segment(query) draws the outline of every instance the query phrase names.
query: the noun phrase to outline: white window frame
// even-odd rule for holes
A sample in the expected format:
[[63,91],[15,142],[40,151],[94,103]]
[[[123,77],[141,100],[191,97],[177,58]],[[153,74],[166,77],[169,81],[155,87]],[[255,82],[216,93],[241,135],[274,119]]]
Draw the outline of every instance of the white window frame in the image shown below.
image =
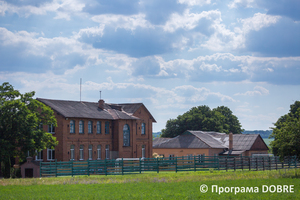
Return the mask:
[[108,129],[110,129],[109,125],[110,127],[110,124],[107,120],[105,123],[105,134],[109,134],[110,130]]
[[81,120],[79,122],[79,134],[84,134],[84,122],[85,121]]
[[93,160],[93,145],[88,145],[88,154],[89,160]]
[[145,158],[145,145],[142,145],[142,158]]
[[48,127],[48,132],[52,134],[55,134],[55,126],[54,128],[53,124],[49,124]]
[[79,158],[80,156],[79,160],[84,160],[84,146],[82,145],[80,145],[79,152]]
[[43,161],[43,150],[42,150],[38,152],[37,151],[36,149],[36,153],[35,160],[38,161]]
[[93,122],[92,121],[88,121],[88,134],[92,134],[93,132]]
[[100,134],[101,134],[101,121],[97,121],[97,132],[95,133]]
[[106,145],[105,150],[105,157],[106,159],[110,159],[110,156],[109,145]]
[[144,123],[142,123],[141,128],[141,134],[144,135],[146,134],[146,129],[145,131],[146,127],[146,124]]
[[75,160],[75,145],[71,145],[70,148],[70,160]]
[[130,146],[130,128],[128,124],[125,124],[123,128],[123,146]]
[[97,145],[97,160],[101,160],[101,145]]
[[[55,159],[55,149],[47,149],[47,160],[50,161],[54,161]],[[53,154],[54,151],[54,156]]]
[[75,121],[74,120],[70,120],[70,133],[75,133]]

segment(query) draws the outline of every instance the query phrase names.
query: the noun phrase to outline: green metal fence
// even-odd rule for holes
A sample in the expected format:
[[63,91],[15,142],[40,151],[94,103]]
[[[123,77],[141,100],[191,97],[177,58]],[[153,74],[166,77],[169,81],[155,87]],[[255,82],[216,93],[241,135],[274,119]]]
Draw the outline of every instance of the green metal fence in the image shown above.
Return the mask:
[[203,156],[189,156],[166,158],[149,158],[130,160],[125,159],[111,160],[89,160],[85,161],[53,162],[40,162],[40,177],[59,176],[90,175],[120,175],[136,173],[140,173],[148,171],[153,171],[158,173],[164,171],[172,171],[176,172],[185,171],[197,171],[214,169],[219,170],[274,170],[286,168],[299,168],[300,164],[297,157],[285,157],[282,161],[277,157],[233,157],[211,156]]

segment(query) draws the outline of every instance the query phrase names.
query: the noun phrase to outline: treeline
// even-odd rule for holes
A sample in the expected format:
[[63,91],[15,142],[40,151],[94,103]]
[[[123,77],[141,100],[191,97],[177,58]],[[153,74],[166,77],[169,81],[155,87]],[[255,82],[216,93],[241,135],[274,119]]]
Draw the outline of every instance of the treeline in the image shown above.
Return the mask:
[[272,130],[256,130],[252,131],[248,130],[246,130],[241,133],[243,134],[260,134],[261,137],[266,139],[270,137],[269,136],[272,134]]

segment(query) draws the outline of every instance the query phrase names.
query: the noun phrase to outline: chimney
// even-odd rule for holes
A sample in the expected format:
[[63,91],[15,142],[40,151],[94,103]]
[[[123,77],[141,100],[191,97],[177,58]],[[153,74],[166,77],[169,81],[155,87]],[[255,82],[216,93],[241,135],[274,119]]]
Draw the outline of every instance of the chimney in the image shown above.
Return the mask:
[[98,101],[98,107],[103,110],[104,109],[104,105],[105,101],[101,99]]
[[233,135],[231,131],[229,134],[229,150],[233,150]]
[[26,158],[28,164],[29,163],[33,160],[33,158],[29,156]]

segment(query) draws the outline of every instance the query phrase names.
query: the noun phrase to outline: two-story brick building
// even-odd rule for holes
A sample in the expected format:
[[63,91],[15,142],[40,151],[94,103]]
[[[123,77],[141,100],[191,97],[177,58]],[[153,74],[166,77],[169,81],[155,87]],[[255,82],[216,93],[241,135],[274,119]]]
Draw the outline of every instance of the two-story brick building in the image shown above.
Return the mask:
[[119,158],[127,158],[152,157],[152,123],[156,122],[152,115],[142,103],[112,104],[105,103],[103,99],[97,102],[70,101],[36,98],[41,102],[53,109],[57,122],[57,128],[50,125],[43,125],[44,129],[53,134],[58,139],[59,143],[54,150],[48,149],[38,153],[35,160],[51,161],[57,159],[57,161],[82,160],[112,159]]

